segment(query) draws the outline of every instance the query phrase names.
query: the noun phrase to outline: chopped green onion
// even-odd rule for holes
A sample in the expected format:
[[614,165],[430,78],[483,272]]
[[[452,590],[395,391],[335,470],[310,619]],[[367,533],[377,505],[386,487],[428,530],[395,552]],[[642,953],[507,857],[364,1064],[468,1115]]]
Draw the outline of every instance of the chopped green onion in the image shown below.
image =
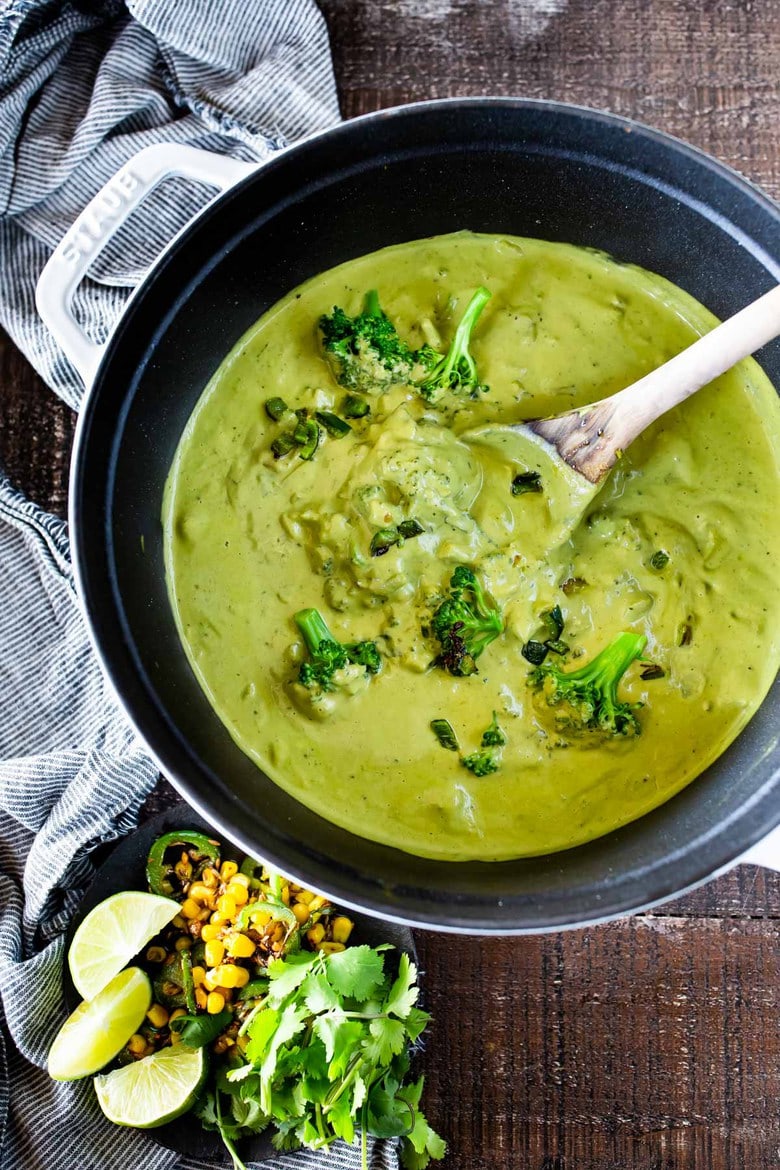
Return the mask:
[[511,485],[511,492],[513,496],[517,496],[527,493],[539,493],[543,491],[540,472],[535,471],[528,471],[530,472],[520,473],[513,478]]
[[[307,461],[312,459],[320,442],[321,432],[320,428],[315,420],[308,420],[304,423],[299,423],[294,432],[294,436],[301,447],[300,458]],[[305,437],[301,444],[297,437],[303,427]]]
[[543,643],[531,640],[523,645],[521,652],[524,658],[536,666],[541,665],[548,653],[548,647]]
[[411,539],[421,534],[425,530],[415,519],[410,519],[401,522],[397,527],[389,526],[378,530],[372,538],[370,545],[371,556],[381,556],[388,552],[391,547],[402,543],[407,539]]
[[349,424],[345,422],[336,415],[330,412],[324,411],[315,411],[315,417],[320,424],[325,428],[329,435],[335,438],[340,438],[345,436],[350,433],[352,429]]
[[457,752],[460,748],[454,730],[449,722],[445,719],[435,719],[431,721],[430,726],[440,745],[447,750],[453,751]]
[[277,437],[271,444],[271,450],[275,458],[278,459],[288,454],[298,445],[295,439],[292,431],[286,431]]
[[342,412],[346,418],[360,419],[369,415],[371,411],[370,404],[363,398],[355,394],[347,394],[344,399],[341,406]]
[[370,545],[370,551],[372,556],[381,556],[387,553],[391,547],[398,544],[400,537],[397,528],[393,527],[379,529],[373,536]]
[[549,635],[545,642],[549,645],[550,640],[554,640],[560,638],[564,628],[564,620],[560,606],[556,605],[552,609],[544,611],[541,615],[541,619]]
[[268,416],[275,421],[279,421],[290,409],[281,397],[273,397],[265,401],[265,410]]

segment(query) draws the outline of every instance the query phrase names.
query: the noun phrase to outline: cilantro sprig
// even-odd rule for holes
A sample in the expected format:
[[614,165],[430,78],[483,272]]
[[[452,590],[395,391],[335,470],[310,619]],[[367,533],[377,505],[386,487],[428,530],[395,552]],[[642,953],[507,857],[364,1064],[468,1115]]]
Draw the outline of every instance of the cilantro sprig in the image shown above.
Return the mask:
[[409,1081],[410,1053],[431,1017],[418,1007],[417,969],[406,954],[401,954],[395,979],[384,968],[387,945],[374,948],[362,945],[331,954],[298,952],[268,964],[269,990],[246,1021],[245,1033],[249,1038],[243,1057],[237,1053],[230,1065],[219,1072],[216,1082],[197,1109],[204,1127],[219,1130],[236,1170],[243,1168],[234,1143],[243,1136],[274,1126],[273,1145],[280,1150],[328,1148],[338,1138],[351,1144],[360,1133],[363,1168],[367,1170],[367,1136],[401,1138],[401,1162],[409,1170],[424,1170],[431,1160],[443,1158],[446,1145],[429,1125],[420,1108],[423,1080]]

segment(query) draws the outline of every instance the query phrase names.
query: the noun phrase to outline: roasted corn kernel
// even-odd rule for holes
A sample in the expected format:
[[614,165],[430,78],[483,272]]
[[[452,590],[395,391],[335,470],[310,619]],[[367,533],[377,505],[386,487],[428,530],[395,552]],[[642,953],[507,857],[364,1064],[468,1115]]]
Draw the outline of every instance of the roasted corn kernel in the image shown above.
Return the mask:
[[217,986],[228,988],[235,988],[238,984],[236,975],[239,968],[232,964],[221,964],[213,970]]
[[212,991],[208,996],[206,1008],[207,1012],[214,1015],[222,1011],[225,1006],[225,998],[223,994],[217,991]]
[[196,919],[199,915],[201,911],[201,908],[197,902],[190,898],[184,900],[181,906],[181,913],[184,918],[189,919]]
[[346,944],[350,936],[353,929],[353,922],[348,918],[344,916],[337,916],[331,920],[331,933],[333,941]]
[[229,882],[238,872],[239,866],[233,861],[228,860],[223,862],[220,869],[220,875],[223,882]]
[[142,1054],[146,1048],[146,1039],[141,1035],[137,1033],[131,1036],[127,1046],[130,1052],[136,1055]]
[[257,910],[253,909],[250,916],[253,925],[259,929],[266,927],[273,917],[269,911],[257,908]]
[[323,941],[325,934],[325,929],[322,923],[316,923],[313,927],[308,930],[306,937],[314,946],[318,946]]
[[162,1029],[169,1021],[169,1014],[165,1007],[155,1001],[146,1013],[146,1017],[155,1029]]
[[221,926],[213,923],[204,924],[201,930],[201,939],[205,942],[211,941],[217,938],[221,931]]
[[197,1007],[202,1010],[206,1008],[208,996],[205,990],[201,986],[195,988],[195,998]]
[[206,971],[203,966],[197,965],[192,968],[192,973],[193,983],[196,988],[200,986],[205,982]]
[[303,924],[309,919],[310,915],[309,907],[305,904],[297,901],[292,908],[294,914],[299,923]]
[[218,975],[217,969],[210,969],[206,971],[203,982],[206,989],[210,992],[220,986],[220,981]]
[[249,897],[248,888],[234,879],[226,886],[226,895],[232,898],[235,903],[238,907],[242,906],[247,903]]
[[234,958],[250,958],[254,953],[256,948],[254,941],[244,934],[239,933],[231,936],[227,941],[227,953]]
[[226,920],[230,920],[235,917],[237,909],[235,900],[229,895],[224,893],[217,901],[217,909],[220,914],[224,915]]
[[188,891],[188,896],[198,901],[203,902],[210,901],[213,897],[213,889],[203,882],[196,882],[191,885]]
[[206,942],[204,950],[204,956],[206,964],[210,967],[217,967],[222,961],[225,951],[225,945],[220,939],[214,939]]
[[323,941],[318,945],[318,949],[321,953],[328,954],[333,954],[345,951],[345,944],[338,942],[333,942]]

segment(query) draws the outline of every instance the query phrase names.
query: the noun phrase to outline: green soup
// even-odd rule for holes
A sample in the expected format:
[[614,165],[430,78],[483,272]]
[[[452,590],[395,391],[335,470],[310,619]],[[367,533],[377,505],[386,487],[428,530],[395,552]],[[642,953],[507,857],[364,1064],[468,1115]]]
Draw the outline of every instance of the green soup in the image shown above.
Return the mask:
[[[459,233],[395,246],[346,263],[306,283],[271,309],[236,346],[207,386],[185,430],[170,472],[164,507],[166,563],[171,601],[188,658],[213,707],[239,746],[278,784],[315,811],[362,836],[430,857],[498,859],[556,851],[598,837],[661,804],[714,761],[754,714],[776,674],[780,543],[779,411],[775,391],[754,361],[745,361],[660,420],[627,451],[573,536],[558,548],[549,545],[545,491],[511,494],[512,468],[500,455],[462,438],[471,427],[555,414],[615,392],[671,357],[716,323],[709,311],[662,278],[588,250],[537,240]],[[378,288],[383,308],[409,344],[446,348],[464,305],[480,283],[493,292],[474,332],[471,350],[488,391],[474,399],[450,395],[432,408],[412,386],[397,386],[370,399],[371,413],[342,438],[326,437],[310,461],[295,451],[275,460],[270,445],[283,429],[263,408],[276,395],[293,407],[341,412],[344,395],[323,355],[317,320],[336,305],[357,314],[367,289]],[[641,734],[634,737],[562,732],[543,698],[528,683],[530,667],[520,650],[539,627],[541,613],[560,605],[571,667],[587,662],[624,629],[646,635],[645,658],[664,674],[633,664],[620,683],[620,699],[636,703]],[[476,675],[457,678],[437,666],[429,622],[457,564],[473,565],[503,612],[505,631],[480,656]],[[316,606],[340,641],[375,640],[382,654],[382,668],[365,687],[314,704],[296,681],[304,649],[292,615]],[[495,711],[507,741],[497,773],[476,777],[431,733],[431,720],[448,719],[464,754],[476,748]],[[372,557],[372,535],[411,516],[423,533]]]

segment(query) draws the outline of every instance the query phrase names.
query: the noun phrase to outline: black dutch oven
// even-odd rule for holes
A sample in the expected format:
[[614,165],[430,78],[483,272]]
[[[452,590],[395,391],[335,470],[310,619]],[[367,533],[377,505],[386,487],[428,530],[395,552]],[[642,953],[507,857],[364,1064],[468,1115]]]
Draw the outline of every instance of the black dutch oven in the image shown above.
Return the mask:
[[[274,785],[234,744],[195,680],[181,647],[166,594],[160,516],[164,481],[182,430],[207,380],[246,328],[292,287],[327,268],[392,243],[460,229],[526,235],[598,248],[662,274],[725,318],[780,281],[780,210],[765,195],[715,160],[665,135],[607,114],[549,102],[481,99],[423,103],[366,116],[304,141],[255,169],[178,147],[155,147],[134,159],[88,208],[58,249],[40,283],[40,312],[91,384],[80,420],[71,489],[71,534],[80,593],[98,653],[126,709],[166,776],[202,815],[246,851],[260,855],[285,872],[371,913],[431,928],[496,933],[550,930],[602,919],[662,901],[728,867],[780,822],[777,684],[739,739],[702,776],[658,810],[592,843],[553,855],[498,863],[453,863],[422,859],[354,836],[311,812]],[[133,298],[104,351],[81,338],[70,312],[71,294],[91,257],[147,189],[172,171],[216,182],[224,190],[166,250]],[[773,343],[758,356],[769,376],[780,386],[780,345]]]

